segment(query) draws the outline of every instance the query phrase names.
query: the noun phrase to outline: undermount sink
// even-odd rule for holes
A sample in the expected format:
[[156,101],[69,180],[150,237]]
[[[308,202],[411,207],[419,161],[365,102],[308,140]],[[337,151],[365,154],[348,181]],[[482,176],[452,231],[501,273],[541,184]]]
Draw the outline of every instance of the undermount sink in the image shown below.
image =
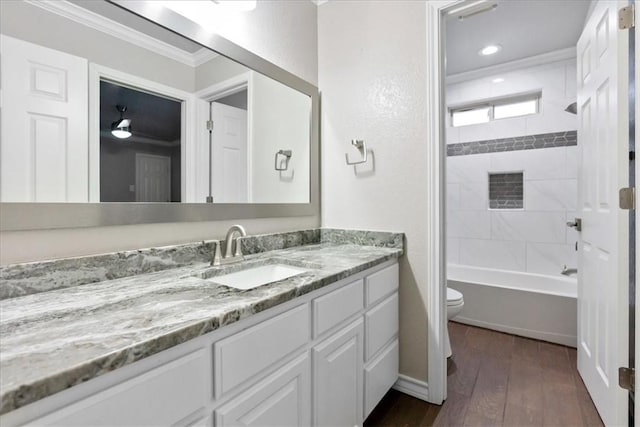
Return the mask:
[[242,290],[252,289],[260,286],[279,281],[310,271],[308,269],[300,268],[282,264],[269,264],[245,269],[236,272],[209,278],[210,281],[226,286]]

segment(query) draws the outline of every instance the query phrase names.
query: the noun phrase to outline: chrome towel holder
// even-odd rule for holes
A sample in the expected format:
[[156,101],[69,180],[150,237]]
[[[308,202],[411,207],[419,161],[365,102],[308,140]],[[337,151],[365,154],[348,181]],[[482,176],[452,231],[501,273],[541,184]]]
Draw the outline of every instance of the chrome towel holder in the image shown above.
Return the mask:
[[[288,169],[289,161],[292,156],[292,151],[290,150],[280,150],[275,153],[274,167],[276,171],[284,171]],[[278,167],[278,155],[281,155],[285,157],[285,161],[284,166],[283,168]]]
[[358,161],[350,161],[348,153],[345,153],[345,159],[347,165],[355,165],[365,163],[367,162],[367,151],[366,144],[364,140],[360,140],[352,139],[351,144],[358,149],[361,153],[362,159]]

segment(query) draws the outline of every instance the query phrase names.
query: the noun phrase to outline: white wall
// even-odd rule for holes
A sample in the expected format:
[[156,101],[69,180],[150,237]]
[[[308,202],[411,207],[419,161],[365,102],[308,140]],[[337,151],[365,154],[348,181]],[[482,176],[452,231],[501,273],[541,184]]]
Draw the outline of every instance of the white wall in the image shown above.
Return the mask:
[[[577,166],[578,146],[561,147],[447,157],[447,262],[467,265],[557,275],[564,265],[574,267],[578,264],[574,247],[577,235],[564,224],[569,219],[573,219],[577,203]],[[447,141],[451,143],[493,139],[572,130],[576,129],[576,116],[563,111],[576,97],[575,79],[576,73],[575,59],[519,70],[447,86],[447,104],[453,105],[533,90],[542,90],[541,114],[531,116],[499,120],[485,124],[447,128]],[[490,210],[488,202],[488,173],[493,172],[524,171],[524,210]],[[496,84],[490,82],[497,77],[503,77],[506,81]]]
[[[311,102],[309,97],[291,89],[278,82],[257,73],[252,73],[250,96],[250,139],[251,201],[255,203],[303,203],[309,201],[309,186],[310,178],[309,159],[310,152],[309,139],[310,129],[308,124],[311,111]],[[275,170],[275,153],[280,150],[292,150],[292,155],[288,164],[288,170],[279,172]],[[272,100],[279,100],[275,104]],[[280,161],[283,156],[278,156]]]
[[317,7],[309,0],[274,0],[264,1],[257,1],[257,8],[251,12],[241,13],[221,10],[211,24],[218,34],[308,81],[317,86],[318,81],[317,30]]
[[[324,226],[380,230],[395,230],[406,232],[406,255],[400,259],[400,373],[423,381],[427,380],[427,322],[426,311],[427,277],[426,265],[428,236],[425,221],[427,213],[426,194],[427,172],[424,167],[428,144],[425,125],[426,85],[426,3],[417,1],[330,1],[318,7],[319,86],[322,93],[322,221]],[[351,147],[350,139],[364,139],[373,155],[368,163],[357,168],[345,164],[345,154],[358,155]]]
[[90,62],[112,68],[185,91],[193,92],[195,77],[193,68],[123,40],[54,14],[36,6],[20,1],[1,1],[0,6],[0,31],[4,34],[46,47],[85,58]]
[[[217,221],[211,222],[177,223],[35,231],[9,232],[0,233],[0,264],[4,264],[101,253],[112,251],[171,244],[208,239],[223,238],[229,226],[238,221]],[[258,7],[246,21],[252,23],[243,34],[235,34],[232,41],[313,83],[317,82],[316,7],[310,2],[280,2],[259,2]],[[289,230],[318,226],[321,222],[318,216],[285,218],[269,218],[241,221],[250,234]]]

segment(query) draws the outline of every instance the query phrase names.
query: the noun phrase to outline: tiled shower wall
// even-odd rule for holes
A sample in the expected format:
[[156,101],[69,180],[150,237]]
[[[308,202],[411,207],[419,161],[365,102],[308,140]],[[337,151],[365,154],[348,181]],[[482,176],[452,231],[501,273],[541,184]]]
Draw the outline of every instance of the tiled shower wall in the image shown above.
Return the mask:
[[[447,167],[447,227],[448,263],[557,275],[564,265],[575,267],[577,262],[574,246],[577,237],[574,231],[566,227],[565,222],[574,217],[577,203],[577,149],[575,137],[576,116],[563,111],[565,107],[576,99],[575,84],[575,59],[491,76],[480,79],[447,85],[447,103],[454,105],[511,94],[542,90],[541,114],[525,117],[499,120],[485,124],[447,129],[448,148]],[[489,209],[489,173],[510,173],[523,172],[523,209]],[[498,76],[506,80],[498,85],[490,82]]]

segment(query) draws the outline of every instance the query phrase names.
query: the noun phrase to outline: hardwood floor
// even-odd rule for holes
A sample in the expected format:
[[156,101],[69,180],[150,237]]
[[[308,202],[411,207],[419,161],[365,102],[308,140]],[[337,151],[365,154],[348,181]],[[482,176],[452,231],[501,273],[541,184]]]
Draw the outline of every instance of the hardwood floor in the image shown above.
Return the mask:
[[604,426],[576,369],[576,349],[450,322],[449,329],[454,357],[449,359],[448,374],[448,398],[442,406],[433,405],[393,390],[388,393],[365,421],[364,426],[506,426],[513,427],[536,426]]

